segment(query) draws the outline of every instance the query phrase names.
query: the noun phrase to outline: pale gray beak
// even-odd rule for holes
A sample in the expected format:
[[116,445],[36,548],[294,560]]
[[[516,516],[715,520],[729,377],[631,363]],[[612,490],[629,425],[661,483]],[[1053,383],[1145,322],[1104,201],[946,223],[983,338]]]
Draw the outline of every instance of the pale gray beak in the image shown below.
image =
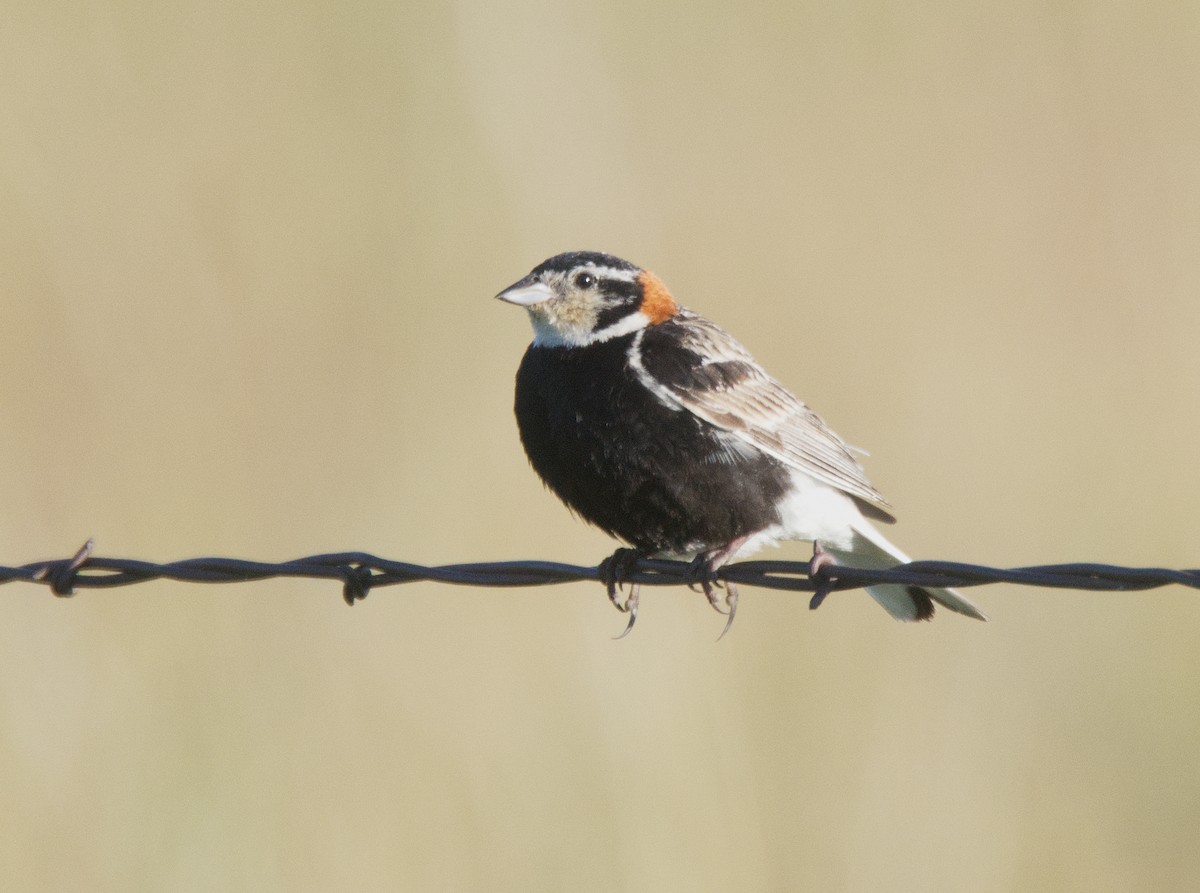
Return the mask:
[[550,286],[540,281],[526,277],[502,291],[495,297],[509,303],[526,307],[542,303],[552,298],[554,293]]

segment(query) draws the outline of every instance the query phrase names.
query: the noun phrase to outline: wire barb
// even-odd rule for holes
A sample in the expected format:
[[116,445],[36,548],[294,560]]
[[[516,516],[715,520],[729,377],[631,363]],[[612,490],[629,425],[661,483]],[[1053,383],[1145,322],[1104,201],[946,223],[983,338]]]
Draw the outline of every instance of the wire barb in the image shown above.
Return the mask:
[[343,588],[343,599],[347,605],[352,607],[356,601],[365,600],[373,583],[373,574],[370,567],[360,564],[347,566]]
[[[89,538],[76,552],[71,559],[48,562],[35,570],[29,579],[34,582],[46,582],[57,597],[70,597],[74,595],[74,587],[77,572],[89,559],[94,549],[95,543],[94,538]],[[8,582],[7,580],[0,578],[0,582]]]

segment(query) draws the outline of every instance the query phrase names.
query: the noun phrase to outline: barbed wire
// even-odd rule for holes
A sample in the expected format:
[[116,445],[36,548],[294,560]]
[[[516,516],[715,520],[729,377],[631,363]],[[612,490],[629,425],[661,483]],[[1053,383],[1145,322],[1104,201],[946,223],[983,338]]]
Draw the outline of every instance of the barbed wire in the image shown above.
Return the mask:
[[[605,569],[610,558],[594,567],[544,561],[501,561],[432,566],[384,559],[365,552],[327,553],[276,563],[217,557],[196,558],[164,563],[94,556],[94,540],[90,540],[70,558],[45,560],[14,567],[0,566],[0,583],[23,582],[45,585],[57,596],[72,596],[77,589],[109,588],[162,579],[199,583],[238,583],[282,577],[339,580],[347,605],[364,598],[373,588],[425,581],[481,587],[531,587],[581,581],[611,582],[611,570]],[[750,560],[728,564],[716,571],[717,580],[767,589],[821,593],[888,583],[924,587],[971,587],[994,583],[1098,591],[1140,591],[1171,585],[1200,588],[1200,569],[1137,568],[1095,563],[1044,565],[1004,569],[951,561],[914,561],[889,570],[855,568],[839,565],[810,574],[810,562]],[[654,586],[695,585],[695,569],[687,562],[640,558],[628,561],[621,582]]]

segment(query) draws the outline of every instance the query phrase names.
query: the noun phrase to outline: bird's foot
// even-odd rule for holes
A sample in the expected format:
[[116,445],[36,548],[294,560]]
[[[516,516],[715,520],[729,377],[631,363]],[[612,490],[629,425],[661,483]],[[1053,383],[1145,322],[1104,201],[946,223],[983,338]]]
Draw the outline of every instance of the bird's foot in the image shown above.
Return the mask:
[[641,556],[636,549],[623,547],[617,549],[612,555],[602,561],[599,567],[599,574],[606,587],[606,592],[610,601],[620,612],[629,614],[629,620],[623,632],[614,638],[620,639],[628,635],[636,622],[640,600],[640,584],[635,582],[630,583],[629,595],[622,602],[619,596]]
[[726,588],[726,584],[718,579],[716,575],[717,566],[712,559],[712,552],[699,554],[691,561],[689,572],[691,581],[687,587],[693,591],[703,592],[713,609],[722,614],[727,614],[726,610],[722,608],[720,598],[716,590]]
[[837,567],[837,560],[819,542],[813,541],[813,555],[809,563],[808,572],[809,578],[814,584],[814,594],[810,601],[810,610],[815,610],[820,606],[828,594],[833,591],[833,584],[836,580],[836,576],[830,573],[830,569]]
[[[730,629],[736,614],[738,603],[738,590],[733,582],[719,580],[716,575],[716,571],[731,558],[744,543],[747,537],[741,537],[722,548],[699,554],[691,563],[692,582],[688,586],[695,591],[699,587],[715,611],[727,617],[726,623],[718,639],[719,642]],[[725,589],[725,595],[723,601],[717,593],[717,589]]]

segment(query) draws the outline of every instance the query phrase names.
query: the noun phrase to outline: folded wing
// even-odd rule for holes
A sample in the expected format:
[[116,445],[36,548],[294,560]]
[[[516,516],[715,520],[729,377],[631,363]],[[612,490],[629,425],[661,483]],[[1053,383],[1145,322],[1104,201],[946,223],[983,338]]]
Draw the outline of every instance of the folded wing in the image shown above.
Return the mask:
[[[645,382],[665,400],[673,401],[706,422],[726,431],[788,465],[854,497],[870,516],[888,522],[895,521],[888,501],[870,484],[850,449],[819,416],[763,370],[744,347],[720,327],[693,312],[681,309],[670,321],[644,329],[639,359],[642,373],[653,380]],[[662,338],[662,351],[653,343]]]

